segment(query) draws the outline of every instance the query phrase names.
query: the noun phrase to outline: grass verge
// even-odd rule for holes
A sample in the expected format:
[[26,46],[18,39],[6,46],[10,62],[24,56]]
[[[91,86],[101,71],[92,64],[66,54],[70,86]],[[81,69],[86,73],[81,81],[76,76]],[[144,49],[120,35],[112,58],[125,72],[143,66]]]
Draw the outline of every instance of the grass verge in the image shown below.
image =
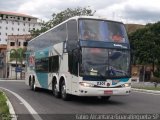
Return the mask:
[[1,117],[5,115],[5,116],[9,116],[10,115],[9,110],[9,108],[7,104],[7,99],[5,95],[1,90],[0,92],[0,117],[1,115],[0,120],[1,118]]

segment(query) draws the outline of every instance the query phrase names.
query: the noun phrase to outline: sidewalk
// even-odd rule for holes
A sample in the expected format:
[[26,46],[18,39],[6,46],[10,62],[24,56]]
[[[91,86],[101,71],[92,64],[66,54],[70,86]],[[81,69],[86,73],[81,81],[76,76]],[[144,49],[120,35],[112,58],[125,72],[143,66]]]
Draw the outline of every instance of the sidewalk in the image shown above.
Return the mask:
[[[132,88],[133,91],[145,92],[149,93],[160,94],[160,91],[158,90],[151,90],[143,89],[144,87],[154,87],[154,83],[148,82],[132,82],[132,86],[131,84]],[[160,87],[160,84],[158,84],[157,87]],[[141,89],[141,88],[142,88],[142,89]]]
[[132,88],[133,91],[144,92],[156,94],[160,94],[160,91],[154,90],[150,90],[142,89]]

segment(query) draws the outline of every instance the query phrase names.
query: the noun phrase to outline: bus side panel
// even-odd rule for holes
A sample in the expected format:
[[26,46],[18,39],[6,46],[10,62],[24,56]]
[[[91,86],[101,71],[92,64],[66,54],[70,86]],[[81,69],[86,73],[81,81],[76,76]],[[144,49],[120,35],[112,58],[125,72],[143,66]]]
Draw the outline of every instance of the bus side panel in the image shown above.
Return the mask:
[[36,73],[37,79],[42,89],[43,88],[48,89],[48,73]]

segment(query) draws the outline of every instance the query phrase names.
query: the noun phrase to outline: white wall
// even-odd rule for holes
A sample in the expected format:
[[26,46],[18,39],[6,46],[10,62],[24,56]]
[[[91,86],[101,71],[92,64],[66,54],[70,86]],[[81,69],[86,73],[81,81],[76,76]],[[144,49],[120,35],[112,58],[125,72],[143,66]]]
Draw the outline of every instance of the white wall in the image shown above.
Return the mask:
[[35,29],[41,29],[41,25],[35,21],[38,19],[34,19],[36,18],[29,20],[31,21],[27,21],[27,17],[26,20],[23,20],[23,17],[20,17],[20,20],[12,20],[8,15],[8,19],[6,20],[1,19],[0,22],[0,44],[7,44],[7,41],[8,35],[17,35],[30,34],[30,32],[28,32],[34,28]]

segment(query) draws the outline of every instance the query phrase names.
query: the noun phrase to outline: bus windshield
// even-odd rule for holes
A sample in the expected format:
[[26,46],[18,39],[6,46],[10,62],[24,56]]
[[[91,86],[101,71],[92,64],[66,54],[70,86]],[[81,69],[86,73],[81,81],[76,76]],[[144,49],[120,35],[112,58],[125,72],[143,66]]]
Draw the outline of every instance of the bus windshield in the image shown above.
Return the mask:
[[117,22],[109,21],[97,20],[81,19],[79,21],[79,38],[82,40],[93,40],[100,41],[111,42],[124,43],[128,43],[128,41],[127,34],[125,29],[124,24]]
[[104,78],[111,77],[125,77],[130,75],[129,69],[130,61],[130,56],[129,51],[120,49],[112,49],[94,48],[82,48],[82,61],[80,69],[80,75],[92,76],[106,77]]

